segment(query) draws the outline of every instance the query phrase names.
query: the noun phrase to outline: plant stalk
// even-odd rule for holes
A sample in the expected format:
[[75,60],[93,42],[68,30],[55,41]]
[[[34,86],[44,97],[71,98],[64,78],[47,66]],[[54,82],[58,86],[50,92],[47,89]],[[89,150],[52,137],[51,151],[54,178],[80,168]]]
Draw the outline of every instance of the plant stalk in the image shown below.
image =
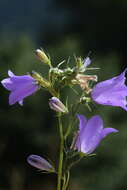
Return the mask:
[[63,162],[63,157],[64,151],[63,153],[64,149],[64,138],[62,124],[61,118],[61,114],[60,113],[58,118],[59,122],[59,126],[60,140],[60,151],[59,158],[58,171],[57,186],[57,190],[61,190],[61,189],[62,183],[61,185],[62,180],[62,176]]

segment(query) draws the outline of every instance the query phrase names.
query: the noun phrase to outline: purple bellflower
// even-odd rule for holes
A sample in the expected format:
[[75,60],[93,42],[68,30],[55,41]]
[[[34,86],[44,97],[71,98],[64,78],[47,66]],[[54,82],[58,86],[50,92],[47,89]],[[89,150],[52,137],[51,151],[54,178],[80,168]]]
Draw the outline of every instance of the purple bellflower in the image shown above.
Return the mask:
[[46,160],[40,156],[36,155],[30,155],[29,157],[28,155],[27,161],[30,165],[38,169],[50,172],[54,172],[55,170],[53,166]]
[[127,86],[125,84],[125,79],[126,81],[125,75],[127,70],[126,70],[118,76],[111,78],[111,79],[100,82],[96,85],[94,87],[91,93],[91,96],[94,101],[99,104],[115,106],[121,107],[127,111],[127,103],[126,99],[127,93]]
[[37,81],[32,77],[29,75],[18,76],[14,75],[11,71],[8,71],[9,78],[7,78],[1,81],[2,85],[8,90],[12,92],[10,93],[9,98],[9,104],[12,105],[16,103],[17,102],[19,102],[20,105],[23,105],[23,99],[28,96],[32,94],[38,90],[39,86],[37,85]]
[[108,134],[117,132],[119,131],[113,128],[103,128],[103,121],[100,116],[97,115],[92,117],[88,120],[87,120],[85,116],[81,115],[78,114],[77,116],[79,120],[79,131],[76,138],[75,143],[75,148],[80,152],[82,152],[86,154],[91,154],[96,148],[99,145],[103,138],[107,136]]

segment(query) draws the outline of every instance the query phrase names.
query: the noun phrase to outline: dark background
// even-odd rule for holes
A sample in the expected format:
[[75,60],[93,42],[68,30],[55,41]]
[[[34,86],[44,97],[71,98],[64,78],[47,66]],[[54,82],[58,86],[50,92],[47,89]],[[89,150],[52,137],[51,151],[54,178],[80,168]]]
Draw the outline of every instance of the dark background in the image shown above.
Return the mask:
[[[18,75],[22,75],[29,71],[35,70],[41,72],[44,76],[47,71],[47,67],[38,61],[35,57],[34,50],[42,46],[50,55],[54,65],[65,59],[67,60],[69,56],[73,57],[74,52],[78,56],[86,57],[90,50],[92,51],[91,56],[93,66],[102,68],[98,73],[99,81],[104,80],[119,74],[125,69],[127,60],[126,50],[127,50],[127,0],[98,0],[94,1],[90,0],[83,1],[51,0],[0,0],[0,79],[6,78],[8,69],[10,69]],[[45,190],[55,189],[56,181],[56,175],[52,175],[42,174],[27,164],[26,159],[29,154],[37,154],[45,157],[57,162],[58,154],[58,145],[59,139],[57,133],[56,117],[53,111],[51,111],[48,105],[48,100],[51,96],[45,91],[40,91],[34,95],[25,99],[24,106],[20,107],[18,104],[11,106],[8,105],[8,97],[9,93],[0,85],[0,190],[24,190],[47,189]],[[82,160],[79,164],[72,169],[71,174],[70,189],[77,190],[118,190],[127,188],[127,124],[127,112],[119,108],[97,105],[91,114],[85,107],[80,111],[88,117],[95,114],[99,114],[103,117],[106,127],[113,127],[119,129],[119,134],[111,135],[104,140],[98,148],[96,152],[98,156]],[[71,100],[73,93],[70,91],[66,92]]]

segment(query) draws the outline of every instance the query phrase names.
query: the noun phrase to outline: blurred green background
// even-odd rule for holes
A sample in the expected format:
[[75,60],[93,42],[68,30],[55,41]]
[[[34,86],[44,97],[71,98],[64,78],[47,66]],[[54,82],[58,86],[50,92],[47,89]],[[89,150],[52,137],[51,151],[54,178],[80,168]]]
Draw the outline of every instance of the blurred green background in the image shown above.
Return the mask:
[[[11,69],[16,75],[22,75],[33,70],[40,71],[44,76],[47,71],[47,67],[38,61],[35,57],[34,50],[40,47],[44,48],[50,55],[55,66],[57,64],[75,53],[76,55],[86,57],[90,50],[92,52],[91,57],[93,66],[102,68],[100,71],[92,71],[99,76],[99,81],[104,80],[119,74],[125,69],[127,60],[127,0],[98,0],[94,1],[90,0],[81,1],[67,0],[15,0],[11,1],[7,0],[0,0],[0,79],[6,78],[8,69]],[[59,141],[55,115],[48,105],[48,100],[51,96],[45,91],[40,91],[34,95],[25,99],[23,108],[17,104],[12,106],[8,106],[8,97],[9,93],[0,85],[0,166],[0,190],[40,190],[44,189],[48,190],[55,189],[56,183],[56,175],[52,175],[42,174],[27,164],[26,159],[29,154],[37,154],[45,157],[57,162],[58,156],[58,143]],[[94,107],[92,114],[84,106],[80,112],[88,117],[95,114],[101,114],[107,127],[113,127],[119,129],[119,134],[108,136],[101,144],[96,151],[97,156],[82,160],[79,164],[74,167],[71,172],[70,190],[116,190],[127,189],[127,112],[119,108],[98,105]],[[64,93],[68,94],[70,99],[73,98],[73,93],[71,90]]]

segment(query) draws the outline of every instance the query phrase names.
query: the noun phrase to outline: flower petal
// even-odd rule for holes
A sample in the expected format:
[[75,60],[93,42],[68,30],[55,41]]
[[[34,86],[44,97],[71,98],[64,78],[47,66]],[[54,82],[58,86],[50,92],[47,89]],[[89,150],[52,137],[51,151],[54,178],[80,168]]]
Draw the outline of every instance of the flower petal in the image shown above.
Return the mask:
[[108,134],[113,133],[119,132],[117,131],[119,130],[112,128],[104,128],[101,133],[101,138],[105,138]]
[[21,86],[19,87],[21,88],[18,88],[10,93],[9,98],[9,104],[11,105],[15,104],[15,103],[20,101],[24,99],[26,97],[32,94],[38,90],[38,86],[32,86],[34,85],[28,86],[23,85]]
[[8,76],[10,77],[14,77],[15,76],[13,72],[10,70],[8,70]]
[[101,132],[103,128],[103,122],[100,116],[93,116],[89,121],[88,119],[87,125],[86,127],[82,133],[81,140],[82,142],[81,147],[81,151],[85,153],[89,154],[94,151],[100,142],[101,138]]
[[84,127],[85,127],[87,123],[87,119],[84,115],[78,114],[77,115],[77,116],[79,120],[80,124],[79,122],[79,130],[82,131],[80,130],[84,129]]
[[23,100],[21,100],[18,102],[20,106],[23,106]]
[[13,88],[13,84],[10,78],[5,78],[7,79],[3,79],[1,82],[4,87],[8,90],[11,91]]
[[89,57],[86,57],[84,60],[84,67],[86,67],[90,65],[91,63],[91,61]]
[[81,125],[81,129],[78,134],[76,141],[75,146],[78,150],[79,151],[86,153],[87,154],[91,154],[89,153],[93,152],[100,142],[101,138],[101,132],[103,128],[103,122],[100,116],[94,116],[89,120],[88,121],[85,127],[83,128]]
[[85,127],[86,127],[87,121],[86,117],[80,114],[77,114],[77,116],[79,120],[79,130],[77,136],[75,137],[76,139],[75,148],[77,148],[80,152],[81,146],[81,139],[82,133]]
[[125,84],[125,75],[126,69],[123,73],[118,76],[108,80],[98,83],[93,89],[91,93],[92,98],[96,103],[104,105],[108,105],[121,107],[127,111],[127,103],[126,99],[127,93],[127,86]]

